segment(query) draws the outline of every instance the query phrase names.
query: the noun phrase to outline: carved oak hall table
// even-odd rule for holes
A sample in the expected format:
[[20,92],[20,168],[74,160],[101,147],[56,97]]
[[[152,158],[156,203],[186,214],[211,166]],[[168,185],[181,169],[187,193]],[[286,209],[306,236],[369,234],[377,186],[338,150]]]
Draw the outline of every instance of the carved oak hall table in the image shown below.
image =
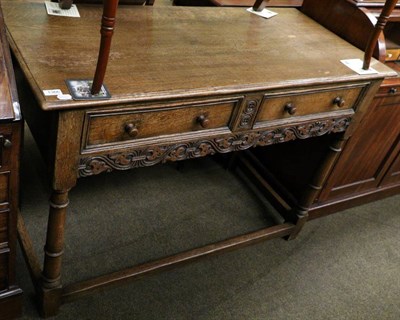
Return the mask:
[[[357,125],[384,77],[392,75],[391,71],[375,60],[371,65],[380,73],[360,76],[342,64],[340,59],[363,58],[363,52],[350,45],[295,9],[275,9],[279,14],[268,21],[239,8],[189,8],[185,7],[157,8],[119,6],[115,30],[105,83],[112,95],[112,99],[92,101],[62,101],[53,96],[44,96],[43,90],[58,89],[67,92],[65,79],[87,79],[93,75],[98,51],[99,27],[102,7],[79,4],[80,19],[47,16],[42,4],[24,2],[4,1],[3,8],[12,49],[23,75],[19,82],[23,113],[50,170],[52,189],[43,269],[32,255],[28,256],[44,316],[56,314],[61,303],[96,289],[215,252],[269,238],[287,236],[294,237],[307,219],[307,208],[333,164],[344,140],[349,137]],[[325,160],[309,185],[309,193],[287,217],[285,223],[233,238],[77,284],[62,285],[61,276],[64,229],[69,190],[75,186],[78,178],[116,170],[123,170],[221,153],[225,153],[297,139],[304,139],[333,132],[339,133],[338,138],[328,150]],[[25,246],[29,248],[29,241],[25,238]]]

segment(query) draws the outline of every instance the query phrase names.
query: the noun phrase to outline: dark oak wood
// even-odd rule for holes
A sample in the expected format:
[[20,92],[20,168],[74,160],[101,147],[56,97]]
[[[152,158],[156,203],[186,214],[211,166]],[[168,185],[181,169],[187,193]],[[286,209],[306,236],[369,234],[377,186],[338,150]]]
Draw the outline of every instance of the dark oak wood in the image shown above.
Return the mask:
[[[38,288],[43,316],[55,315],[61,303],[91,290],[210,254],[256,241],[284,235],[295,237],[307,219],[308,206],[314,195],[313,186],[322,185],[336,158],[337,149],[327,153],[319,168],[308,182],[313,183],[300,205],[286,214],[285,222],[276,226],[180,254],[90,281],[63,287],[61,279],[65,221],[68,203],[68,190],[74,187],[78,178],[115,170],[121,170],[235,151],[337,133],[341,134],[340,139],[347,139],[356,128],[383,78],[396,74],[374,59],[372,64],[380,73],[360,76],[341,64],[340,59],[364,57],[362,52],[295,9],[275,9],[280,14],[266,21],[239,8],[184,8],[118,7],[118,28],[115,32],[105,81],[112,94],[111,99],[102,101],[60,101],[55,97],[44,97],[42,90],[52,88],[66,90],[65,79],[87,78],[92,73],[97,49],[95,39],[101,8],[83,5],[79,7],[81,18],[66,24],[62,18],[47,19],[41,5],[5,0],[4,5],[10,42],[17,61],[22,105],[26,119],[48,165],[51,176],[52,194],[49,215],[44,266]],[[287,113],[284,106],[292,100],[297,104],[298,111],[293,115]],[[69,43],[69,53],[77,59],[69,62],[59,53],[64,50],[65,43]],[[342,108],[333,102],[338,96],[347,101]],[[272,117],[266,110],[271,104],[276,108]],[[61,28],[65,35],[62,46],[58,40]],[[335,50],[336,55],[324,55],[325,50]]]
[[295,225],[287,223],[260,230],[244,235],[236,237],[214,244],[212,244],[185,252],[152,262],[147,263],[99,277],[81,283],[69,285],[65,287],[62,298],[64,302],[68,302],[93,291],[97,290],[120,283],[140,278],[152,273],[162,271],[178,264],[184,264],[203,257],[219,253],[220,252],[247,246],[261,241],[290,235],[295,227]]
[[[302,12],[344,39],[348,41],[360,49],[365,51],[369,39],[369,35],[373,32],[377,19],[372,13],[363,10],[356,7],[351,3],[345,0],[305,0],[301,8]],[[373,53],[373,56],[383,62],[385,61],[386,53],[386,45],[384,37],[381,33],[376,41],[378,41]],[[331,52],[326,52],[325,55],[334,54]]]
[[21,120],[18,99],[8,43],[5,33],[5,28],[2,11],[0,6],[0,311],[0,319],[13,319],[19,316],[22,310],[21,302],[22,290],[18,287],[15,274],[17,230],[17,217],[19,201],[19,160],[23,126]]
[[[323,186],[311,206],[309,214],[310,219],[316,218],[366,202],[375,200],[398,193],[400,189],[399,161],[400,147],[400,76],[400,68],[399,61],[386,61],[387,65],[397,72],[398,76],[385,79],[374,98],[360,125],[344,146],[341,154]],[[296,199],[301,198],[304,184],[299,183],[294,187],[289,185],[292,180],[304,180],[303,176],[307,176],[319,165],[313,159],[320,159],[321,149],[328,141],[323,140],[314,144],[309,142],[308,155],[304,155],[302,148],[294,147],[281,147],[256,153],[260,160],[265,166],[263,176],[271,185],[279,185],[279,196],[293,206],[296,204]],[[372,31],[373,24],[364,23],[374,16],[365,8],[356,7],[352,1],[323,1],[305,0],[302,11],[308,14],[332,31],[345,38],[360,48],[369,37],[367,30]],[[397,22],[391,22],[389,16],[389,24],[380,37],[383,45],[378,44],[383,50],[376,50],[376,57],[383,61],[388,60],[386,38],[390,37],[400,43],[400,39],[392,36],[399,27]],[[285,161],[286,173],[279,169],[282,157],[287,157],[291,159],[290,164]],[[331,8],[341,13],[331,16],[327,15],[326,8]]]
[[381,13],[379,16],[373,31],[369,37],[365,51],[363,69],[368,70],[370,66],[370,64],[374,49],[379,38],[381,34],[385,27],[391,13],[397,4],[397,0],[386,0]]
[[[318,203],[313,204],[315,215],[320,216],[322,211],[333,211],[366,201],[376,200],[380,198],[394,194],[399,190],[400,181],[398,160],[400,152],[400,96],[397,89],[400,88],[400,76],[385,80],[374,99],[367,115],[357,131],[346,145],[345,149],[321,193]],[[400,68],[396,62],[388,62],[387,64],[400,74]],[[396,27],[395,24],[385,31],[385,40]],[[378,7],[378,1],[369,1],[368,4]],[[365,9],[359,8],[360,12],[369,13]],[[383,13],[390,19],[388,12]],[[383,5],[382,0],[379,5]]]
[[118,4],[118,0],[110,0],[104,1],[103,8],[103,13],[101,21],[101,28],[100,32],[101,36],[99,52],[97,64],[92,86],[91,90],[91,94],[95,95],[99,93],[103,84],[110,52],[112,36],[114,31],[116,12]]
[[270,1],[267,0],[256,0],[254,3],[254,5],[252,7],[254,11],[258,11],[259,12],[263,10],[268,2]]
[[[65,9],[70,9],[73,3],[78,4],[84,3],[87,4],[97,4],[101,5],[104,4],[104,0],[50,0],[53,2],[59,2],[60,8]],[[153,5],[155,1],[156,0],[118,0],[119,4],[126,5]]]

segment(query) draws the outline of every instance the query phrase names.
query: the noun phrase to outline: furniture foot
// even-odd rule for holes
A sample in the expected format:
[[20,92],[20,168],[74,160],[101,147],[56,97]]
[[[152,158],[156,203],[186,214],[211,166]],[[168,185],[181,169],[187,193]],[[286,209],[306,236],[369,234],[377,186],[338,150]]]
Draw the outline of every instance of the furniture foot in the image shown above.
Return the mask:
[[325,161],[321,165],[317,173],[313,178],[311,182],[307,186],[307,188],[303,196],[300,200],[297,205],[296,215],[297,217],[296,226],[291,234],[288,238],[288,240],[295,239],[297,235],[301,230],[303,226],[308,219],[308,212],[310,207],[316,200],[323,186],[339,155],[346,140],[342,134],[339,138],[335,139],[329,147]]
[[296,213],[297,219],[295,226],[291,233],[286,239],[289,240],[294,240],[300,232],[307,221],[308,219],[308,210],[304,210],[298,209]]
[[44,248],[45,257],[44,260],[44,265],[41,277],[40,286],[40,307],[42,315],[45,317],[56,315],[61,303],[61,292],[62,288],[61,281],[61,270],[63,250],[64,240],[64,233],[66,213],[69,201],[68,198],[68,190],[53,190],[50,200],[50,205],[47,232],[46,244]]
[[47,289],[42,286],[39,290],[38,297],[38,306],[39,312],[41,317],[46,318],[51,317],[57,315],[61,304],[62,290],[61,284],[57,288]]

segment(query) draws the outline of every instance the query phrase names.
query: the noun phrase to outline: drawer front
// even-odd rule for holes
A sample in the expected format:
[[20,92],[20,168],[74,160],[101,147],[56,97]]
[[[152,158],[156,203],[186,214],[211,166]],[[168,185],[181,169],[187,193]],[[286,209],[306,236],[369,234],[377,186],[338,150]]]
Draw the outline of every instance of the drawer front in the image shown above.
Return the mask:
[[83,148],[95,148],[107,144],[123,142],[133,142],[148,138],[195,132],[213,129],[229,129],[232,117],[239,100],[232,100],[228,101],[204,104],[188,105],[176,107],[154,108],[150,109],[113,112],[88,112],[86,115],[86,136]]
[[382,99],[381,104],[384,105],[395,104],[399,104],[400,102],[400,85],[393,85],[391,86],[381,86],[379,90],[378,89],[377,97],[381,97]]
[[266,94],[263,100],[257,117],[256,122],[272,121],[282,119],[287,119],[315,114],[342,110],[351,109],[357,101],[360,94],[364,87],[356,87],[352,88],[344,88],[316,91],[318,92],[306,92],[302,91],[296,92],[288,92],[281,94]]

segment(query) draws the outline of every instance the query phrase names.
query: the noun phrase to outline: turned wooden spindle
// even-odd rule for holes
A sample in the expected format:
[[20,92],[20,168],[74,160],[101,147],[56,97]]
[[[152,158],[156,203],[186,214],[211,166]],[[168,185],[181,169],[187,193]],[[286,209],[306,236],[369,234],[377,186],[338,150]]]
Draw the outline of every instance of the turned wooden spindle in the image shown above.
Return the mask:
[[59,0],[59,5],[61,9],[63,9],[67,10],[71,8],[73,3],[73,0]]
[[398,1],[399,0],[387,0],[378,19],[374,29],[369,39],[365,50],[363,68],[364,70],[368,70],[369,68],[374,49],[379,37],[385,26],[390,16]]
[[115,18],[118,5],[118,0],[104,0],[103,9],[103,13],[100,34],[101,32],[101,37],[100,46],[97,65],[95,73],[91,90],[91,94],[95,95],[99,93],[104,79],[105,74],[109,56],[111,45],[111,41],[114,29],[115,22]]
[[258,12],[262,11],[265,7],[268,1],[269,3],[269,0],[256,0],[253,6],[253,10]]

